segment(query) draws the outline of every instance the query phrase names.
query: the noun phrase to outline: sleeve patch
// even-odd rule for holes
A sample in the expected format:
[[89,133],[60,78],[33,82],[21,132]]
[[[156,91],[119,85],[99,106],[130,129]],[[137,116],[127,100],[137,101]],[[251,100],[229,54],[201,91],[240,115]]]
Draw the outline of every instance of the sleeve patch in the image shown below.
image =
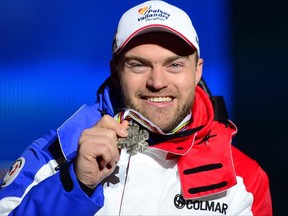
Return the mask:
[[24,157],[20,157],[12,164],[4,177],[2,182],[1,185],[2,188],[7,186],[11,184],[16,178],[24,166],[25,162],[25,158]]

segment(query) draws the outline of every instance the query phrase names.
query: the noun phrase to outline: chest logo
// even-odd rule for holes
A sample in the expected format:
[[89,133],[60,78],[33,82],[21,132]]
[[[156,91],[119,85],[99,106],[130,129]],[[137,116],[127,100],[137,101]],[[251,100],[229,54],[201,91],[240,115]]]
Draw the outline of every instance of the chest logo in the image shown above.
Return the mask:
[[181,209],[186,208],[187,210],[202,211],[206,211],[218,213],[225,215],[227,214],[228,206],[226,203],[224,203],[212,201],[192,199],[185,200],[183,196],[179,194],[176,194],[174,198],[174,204],[177,209]]

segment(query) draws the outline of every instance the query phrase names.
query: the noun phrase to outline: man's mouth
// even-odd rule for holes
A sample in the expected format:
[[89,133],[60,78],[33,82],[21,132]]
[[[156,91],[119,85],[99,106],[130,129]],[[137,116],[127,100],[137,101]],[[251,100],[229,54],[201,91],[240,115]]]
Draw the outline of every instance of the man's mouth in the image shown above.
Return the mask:
[[170,102],[174,99],[171,97],[165,96],[167,97],[147,97],[147,100],[155,103],[168,102]]

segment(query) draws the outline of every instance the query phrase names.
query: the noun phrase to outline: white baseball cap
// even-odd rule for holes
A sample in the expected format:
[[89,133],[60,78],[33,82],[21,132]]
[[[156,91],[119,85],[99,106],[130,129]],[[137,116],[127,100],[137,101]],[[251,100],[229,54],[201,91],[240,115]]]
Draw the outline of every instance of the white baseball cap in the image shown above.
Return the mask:
[[118,24],[117,32],[116,33],[113,44],[113,53],[116,54],[120,52],[132,38],[141,34],[151,32],[161,31],[173,33],[181,38],[195,50],[197,51],[199,56],[200,56],[199,40],[196,32],[194,28],[191,20],[187,13],[180,9],[172,5],[160,0],[151,0],[140,4],[130,9],[123,14]]

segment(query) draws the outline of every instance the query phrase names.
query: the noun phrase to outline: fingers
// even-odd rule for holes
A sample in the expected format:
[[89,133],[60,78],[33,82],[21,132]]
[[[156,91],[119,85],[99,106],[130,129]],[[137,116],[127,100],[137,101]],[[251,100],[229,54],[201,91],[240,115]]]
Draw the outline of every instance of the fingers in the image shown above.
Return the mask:
[[[117,161],[119,161],[119,153],[116,142],[116,138],[111,138],[111,137],[104,135],[95,135],[97,136],[89,135],[82,135],[79,141],[79,146],[74,168],[77,178],[83,183],[88,186],[92,188],[96,186],[99,183],[106,177],[112,173],[116,165]],[[117,136],[114,134],[115,137]]]
[[118,137],[126,137],[128,134],[127,130],[129,122],[125,120],[121,123],[119,123],[113,118],[111,116],[105,115],[96,125],[83,131],[81,136],[79,140],[79,146],[77,156],[75,162],[75,172],[78,179],[83,183],[90,187],[94,187],[113,172],[116,166],[117,161],[119,161],[120,157],[119,151],[117,145],[117,141]]

